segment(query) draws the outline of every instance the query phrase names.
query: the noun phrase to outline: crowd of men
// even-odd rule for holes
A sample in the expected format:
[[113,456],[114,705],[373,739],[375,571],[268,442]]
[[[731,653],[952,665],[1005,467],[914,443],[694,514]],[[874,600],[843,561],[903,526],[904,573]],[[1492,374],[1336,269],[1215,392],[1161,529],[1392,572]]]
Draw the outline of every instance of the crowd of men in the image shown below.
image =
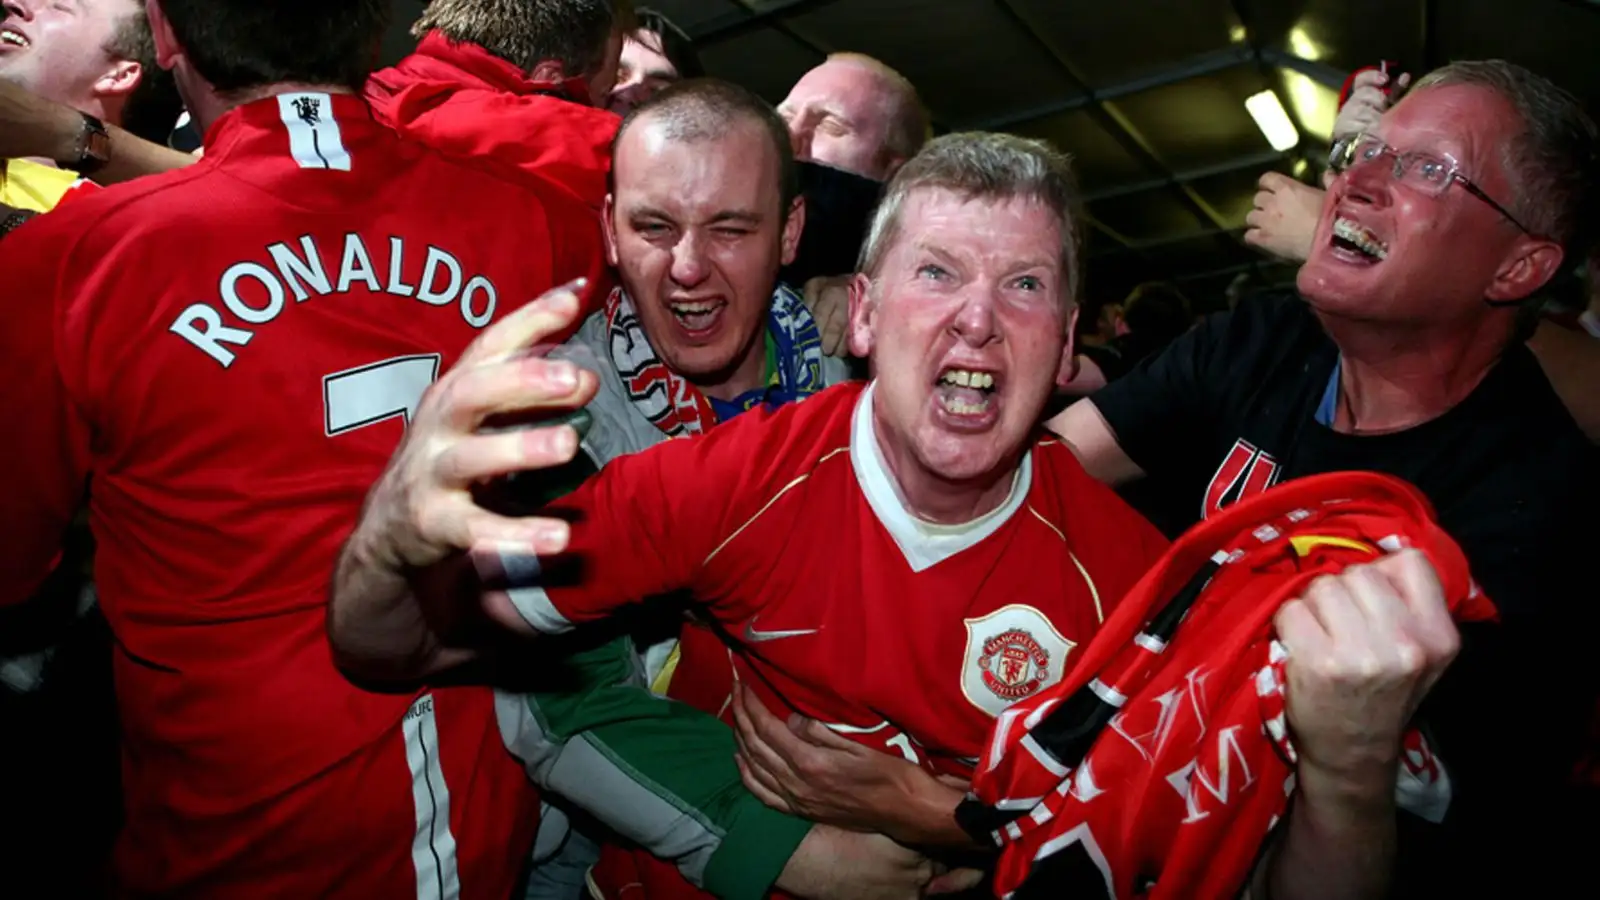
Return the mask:
[[[1595,626],[1586,572],[1600,496],[1594,344],[1535,327],[1540,292],[1593,248],[1600,132],[1571,95],[1503,61],[1456,62],[1388,94],[1359,79],[1323,190],[1267,179],[1249,240],[1303,264],[1295,293],[1251,297],[1189,329],[1186,299],[1152,288],[1132,297],[1109,347],[1077,346],[1084,216],[1070,158],[1045,142],[986,132],[933,137],[915,87],[881,60],[838,53],[804,75],[779,105],[704,74],[689,37],[661,14],[618,0],[433,0],[414,27],[415,53],[373,72],[390,4],[376,0],[268,4],[238,0],[6,0],[0,34],[0,265],[7,282],[4,414],[0,607],[95,606],[107,624],[121,766],[115,849],[75,845],[67,874],[19,859],[25,882],[59,894],[158,897],[909,898],[933,894],[1340,898],[1572,886],[1564,848],[1580,846],[1600,807],[1575,773],[1596,705],[1596,666],[1566,639]],[[1213,604],[1265,597],[1235,659],[1193,641]],[[0,668],[15,691],[47,681],[56,634]],[[1212,874],[1182,864],[1203,819]],[[1294,507],[1238,520],[1298,484]],[[1049,788],[1022,795],[1021,759]],[[71,840],[51,827],[23,847]]]

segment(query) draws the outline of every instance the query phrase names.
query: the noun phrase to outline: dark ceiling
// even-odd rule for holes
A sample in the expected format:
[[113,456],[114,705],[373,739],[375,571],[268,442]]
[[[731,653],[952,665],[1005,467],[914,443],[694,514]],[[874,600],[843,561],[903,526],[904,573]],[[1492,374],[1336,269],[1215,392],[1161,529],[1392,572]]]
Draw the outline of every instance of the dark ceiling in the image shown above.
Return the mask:
[[[1595,108],[1600,98],[1600,69],[1592,61],[1600,39],[1600,2],[1589,0],[1076,0],[647,0],[695,37],[709,72],[751,87],[776,103],[799,76],[832,51],[866,52],[897,68],[917,85],[940,130],[1000,129],[1048,139],[1074,155],[1090,205],[1089,290],[1096,299],[1115,299],[1143,280],[1175,279],[1199,306],[1218,304],[1225,285],[1240,272],[1255,269],[1272,282],[1292,275],[1239,242],[1259,174],[1272,168],[1313,181],[1325,159],[1339,88],[1350,70],[1388,58],[1417,73],[1452,59],[1501,57],[1527,65],[1572,90]],[[1278,94],[1300,134],[1300,145],[1284,153],[1274,151],[1244,108],[1244,99],[1268,88]],[[401,0],[396,13],[407,23],[422,4]],[[404,38],[397,33],[390,54],[403,52]]]

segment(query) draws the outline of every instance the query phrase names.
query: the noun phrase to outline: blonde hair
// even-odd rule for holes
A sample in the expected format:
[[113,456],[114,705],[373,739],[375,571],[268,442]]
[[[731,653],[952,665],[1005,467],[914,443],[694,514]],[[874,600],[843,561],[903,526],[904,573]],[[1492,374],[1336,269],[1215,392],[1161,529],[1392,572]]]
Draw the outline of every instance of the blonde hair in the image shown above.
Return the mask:
[[432,0],[411,31],[418,39],[435,30],[454,42],[474,44],[528,72],[547,59],[560,63],[567,77],[588,76],[600,70],[611,34],[632,29],[634,22],[633,0]]

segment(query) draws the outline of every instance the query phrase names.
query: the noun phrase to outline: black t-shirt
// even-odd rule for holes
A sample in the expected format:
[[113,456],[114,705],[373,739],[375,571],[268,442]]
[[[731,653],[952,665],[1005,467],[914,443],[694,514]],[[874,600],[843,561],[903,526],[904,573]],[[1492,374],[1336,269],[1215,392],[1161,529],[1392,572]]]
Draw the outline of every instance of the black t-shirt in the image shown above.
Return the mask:
[[1515,344],[1466,399],[1440,418],[1401,432],[1368,437],[1342,434],[1319,422],[1339,353],[1300,297],[1252,297],[1231,313],[1218,314],[1092,397],[1126,453],[1151,477],[1138,493],[1140,506],[1163,528],[1174,534],[1220,507],[1290,478],[1333,471],[1369,470],[1398,476],[1416,485],[1434,504],[1441,524],[1462,546],[1477,580],[1501,612],[1500,626],[1463,626],[1463,652],[1427,701],[1421,716],[1452,779],[1453,801],[1440,829],[1402,817],[1401,881],[1428,895],[1444,896],[1441,879],[1482,885],[1481,878],[1526,873],[1526,862],[1507,859],[1505,849],[1518,842],[1522,852],[1545,840],[1526,818],[1563,802],[1562,787],[1594,704],[1592,639],[1598,590],[1591,555],[1600,549],[1600,455],[1573,422],[1527,347]]

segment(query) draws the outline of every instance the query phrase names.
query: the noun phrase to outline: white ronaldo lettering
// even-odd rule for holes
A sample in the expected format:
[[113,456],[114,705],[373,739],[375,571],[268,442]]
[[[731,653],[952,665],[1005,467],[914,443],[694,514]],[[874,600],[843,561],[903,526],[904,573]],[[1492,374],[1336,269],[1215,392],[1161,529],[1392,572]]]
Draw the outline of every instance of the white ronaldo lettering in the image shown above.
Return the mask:
[[[276,318],[283,308],[285,297],[284,289],[270,270],[257,263],[244,262],[233,265],[222,274],[219,290],[224,306],[238,318],[250,324],[265,324]],[[254,278],[266,290],[267,302],[264,307],[257,308],[247,304],[239,294],[239,280],[246,277]]]
[[[478,275],[469,281],[461,296],[461,313],[466,322],[476,328],[486,327],[492,319],[497,305],[497,296],[493,285],[485,276]],[[474,294],[479,291],[486,295],[486,305],[481,314],[474,312]]]
[[282,280],[295,295],[297,302],[304,302],[314,292],[321,297],[333,291],[315,244],[310,236],[302,236],[299,240],[302,255],[298,256],[284,243],[273,244],[267,248],[277,267]]
[[[266,245],[261,260],[242,260],[229,265],[219,278],[216,301],[190,304],[170,323],[169,330],[227,369],[237,360],[236,348],[248,345],[256,331],[238,325],[263,326],[282,316],[291,292],[297,304],[315,297],[346,294],[363,286],[369,293],[416,299],[430,308],[456,306],[463,321],[473,329],[483,329],[493,320],[498,308],[499,291],[487,275],[468,273],[458,257],[431,244],[409,254],[403,237],[388,238],[389,258],[375,260],[361,234],[349,233],[333,248],[324,248],[310,235]],[[338,254],[337,279],[332,278],[331,249]],[[421,266],[407,270],[406,260],[422,260]],[[380,282],[379,271],[387,273],[386,283]]]
[[390,244],[391,251],[388,282],[386,292],[393,295],[403,297],[412,297],[415,292],[415,287],[404,282],[402,275],[402,271],[404,260],[404,241],[398,237],[390,237]]
[[[423,276],[416,293],[417,299],[430,305],[445,306],[454,301],[461,289],[462,281],[462,272],[460,264],[450,255],[430,246],[428,250]],[[448,270],[449,280],[445,290],[438,291],[434,289],[437,280],[438,270],[442,266]]]
[[370,256],[359,234],[351,233],[346,235],[338,285],[338,293],[348,293],[352,285],[357,281],[365,282],[371,292],[377,293],[382,290],[373,268]]
[[[184,310],[173,323],[170,330],[213,358],[225,369],[231,366],[236,354],[222,346],[223,342],[243,347],[254,337],[251,332],[222,325],[220,314],[212,307],[204,304],[193,304]],[[197,324],[205,327],[203,331],[196,327]]]

